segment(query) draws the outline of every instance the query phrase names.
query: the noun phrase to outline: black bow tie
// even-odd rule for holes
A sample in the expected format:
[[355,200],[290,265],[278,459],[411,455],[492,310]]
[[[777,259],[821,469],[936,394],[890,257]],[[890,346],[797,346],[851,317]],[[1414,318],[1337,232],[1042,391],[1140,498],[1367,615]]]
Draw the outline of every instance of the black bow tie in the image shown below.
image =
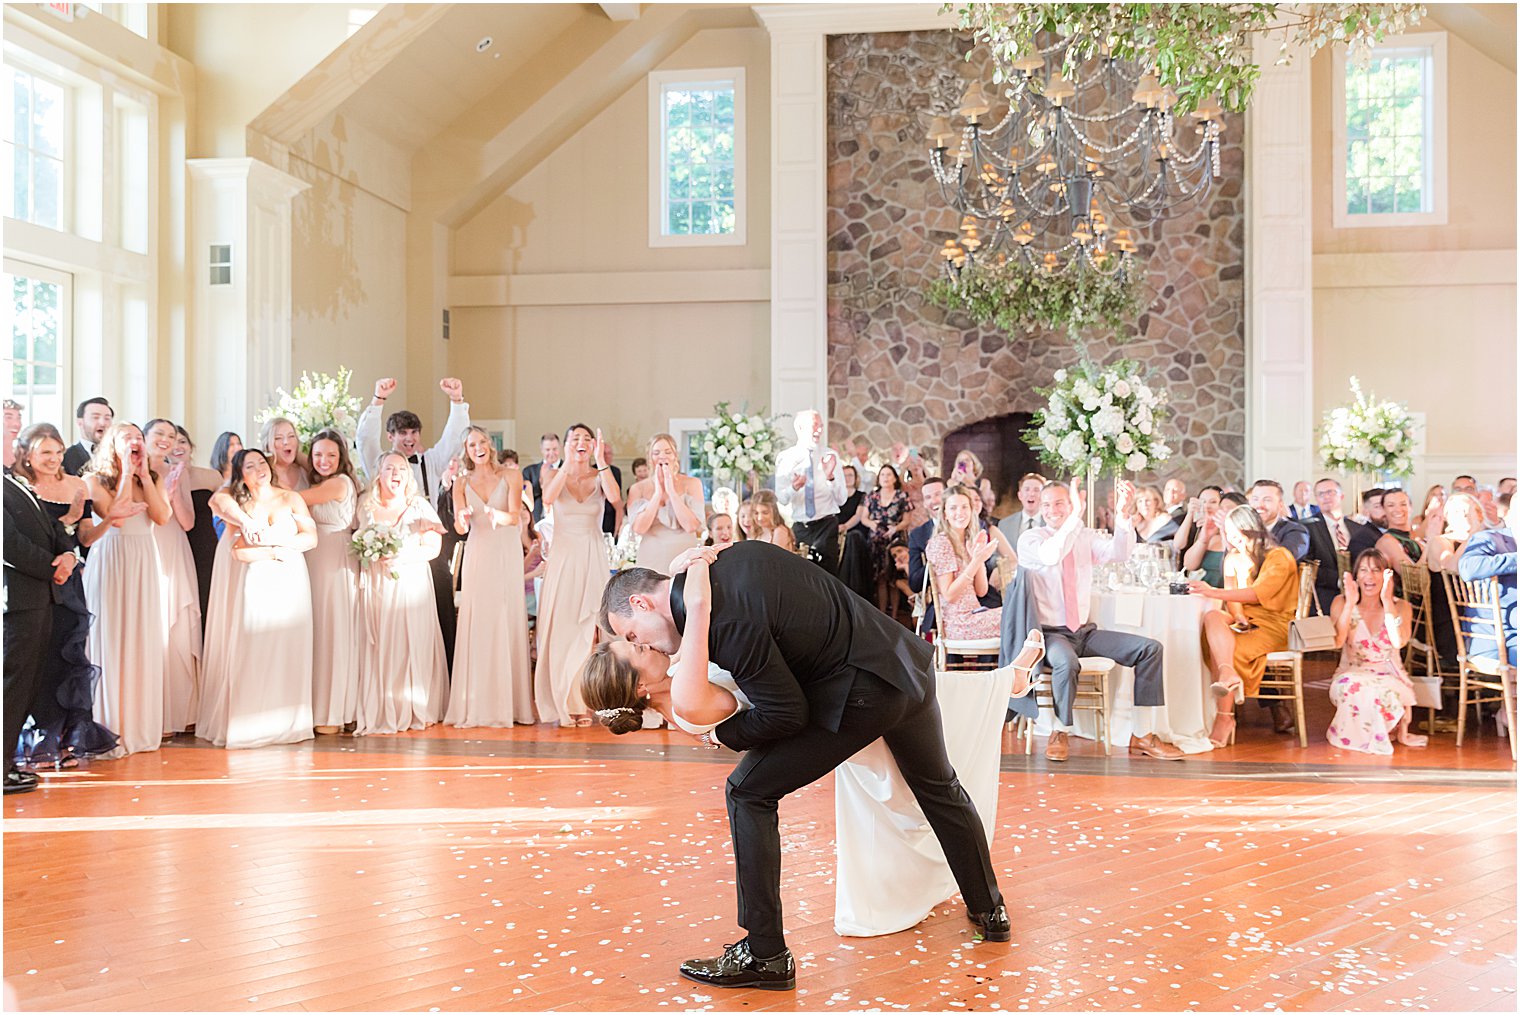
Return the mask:
[[417,454],[413,454],[407,457],[407,461],[412,464],[420,464],[421,460],[421,456]]

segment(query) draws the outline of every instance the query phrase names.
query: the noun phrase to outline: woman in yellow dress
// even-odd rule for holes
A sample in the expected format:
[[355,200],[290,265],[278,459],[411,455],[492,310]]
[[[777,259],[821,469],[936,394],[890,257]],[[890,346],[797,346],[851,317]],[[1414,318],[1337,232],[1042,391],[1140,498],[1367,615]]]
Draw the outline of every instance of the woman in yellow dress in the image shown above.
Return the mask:
[[[1209,739],[1220,748],[1234,741],[1236,704],[1259,692],[1268,653],[1288,648],[1288,633],[1298,600],[1297,564],[1289,551],[1275,543],[1254,509],[1238,505],[1225,516],[1221,525],[1228,551],[1224,566],[1225,588],[1215,588],[1202,581],[1191,582],[1192,593],[1221,601],[1226,608],[1205,614],[1203,621],[1204,638],[1216,681],[1210,687],[1216,698],[1216,717]],[[1278,732],[1289,732],[1292,726],[1278,722]]]

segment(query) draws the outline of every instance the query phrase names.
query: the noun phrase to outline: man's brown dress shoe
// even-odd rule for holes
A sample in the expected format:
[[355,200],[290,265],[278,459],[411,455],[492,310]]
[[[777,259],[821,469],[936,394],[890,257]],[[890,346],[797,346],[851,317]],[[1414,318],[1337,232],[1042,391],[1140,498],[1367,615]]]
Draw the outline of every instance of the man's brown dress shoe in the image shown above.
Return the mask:
[[1049,737],[1045,753],[1046,760],[1061,762],[1068,760],[1069,749],[1068,744],[1068,734],[1063,731],[1053,731]]
[[1129,743],[1129,752],[1142,754],[1161,760],[1182,760],[1185,756],[1184,752],[1172,744],[1161,741],[1156,734],[1152,733],[1138,739],[1132,734]]

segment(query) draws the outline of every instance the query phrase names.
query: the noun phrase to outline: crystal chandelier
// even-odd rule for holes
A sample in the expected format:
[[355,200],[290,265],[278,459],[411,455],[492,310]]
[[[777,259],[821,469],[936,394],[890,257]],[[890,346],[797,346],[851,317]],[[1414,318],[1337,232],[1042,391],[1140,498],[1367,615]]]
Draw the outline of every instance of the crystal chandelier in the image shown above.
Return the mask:
[[991,120],[992,104],[978,79],[971,79],[953,116],[935,116],[929,129],[930,164],[946,201],[960,216],[959,233],[940,250],[947,275],[955,281],[980,263],[1006,265],[1015,257],[1048,274],[1090,270],[1124,279],[1134,270],[1136,244],[1130,229],[1146,225],[1206,196],[1220,173],[1222,110],[1217,98],[1205,98],[1181,121],[1171,113],[1178,96],[1138,65],[1114,59],[1103,45],[1083,57],[1074,38],[1062,37],[1048,47],[1028,52],[994,76],[1006,89],[1008,109],[1000,119]]

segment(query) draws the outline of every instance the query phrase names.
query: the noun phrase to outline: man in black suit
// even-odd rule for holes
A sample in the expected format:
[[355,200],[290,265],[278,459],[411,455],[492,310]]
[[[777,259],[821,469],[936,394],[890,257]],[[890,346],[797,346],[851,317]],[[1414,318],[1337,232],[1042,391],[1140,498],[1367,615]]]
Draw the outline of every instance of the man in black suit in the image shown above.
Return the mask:
[[530,484],[533,494],[533,515],[535,522],[542,522],[544,515],[541,474],[544,467],[558,467],[562,456],[562,441],[558,434],[550,432],[540,436],[541,461],[530,465],[523,469],[523,480]]
[[[878,738],[884,740],[938,839],[968,907],[968,915],[986,940],[1008,941],[1012,933],[996,881],[981,820],[946,755],[929,646],[822,569],[769,543],[749,541],[727,547],[711,565],[712,605],[709,645],[712,661],[728,670],[752,705],[703,737],[745,754],[728,779],[726,792],[738,881],[738,920],[749,936],[714,959],[688,960],[679,968],[683,976],[712,986],[792,989],[796,968],[784,941],[780,894],[781,855],[777,811],[781,798],[817,780]],[[668,653],[677,650],[686,619],[683,592],[686,580],[635,567],[615,575],[605,589],[599,619],[604,629]]]
[[1345,550],[1352,564],[1360,551],[1374,547],[1378,535],[1376,531],[1345,516],[1343,491],[1338,481],[1332,478],[1323,478],[1315,484],[1314,491],[1319,513],[1305,523],[1309,538],[1309,549],[1304,559],[1317,561],[1319,566],[1316,575],[1316,596],[1321,612],[1329,616],[1330,605],[1341,590],[1341,570],[1337,550]]
[[26,792],[36,788],[37,776],[14,769],[14,750],[43,670],[45,654],[50,642],[54,603],[61,601],[61,587],[79,563],[67,531],[40,504],[30,489],[18,476],[7,474],[4,479],[4,664],[4,794]]
[[[908,579],[910,588],[917,594],[923,595],[927,573],[926,548],[940,520],[946,486],[943,477],[931,476],[924,480],[921,487],[923,502],[930,520],[910,530],[908,537],[909,558]],[[935,621],[934,607],[931,603],[922,619],[919,633],[925,636],[934,629]]]
[[99,442],[114,421],[114,412],[107,399],[99,395],[80,402],[76,414],[76,426],[80,440],[64,451],[63,468],[68,475],[80,476],[88,464]]
[[1303,561],[1309,547],[1308,534],[1303,525],[1287,517],[1284,507],[1283,490],[1280,484],[1273,480],[1257,480],[1247,492],[1248,503],[1258,514],[1276,542],[1289,550],[1296,562]]
[[4,471],[8,475],[15,460],[17,440],[22,428],[22,405],[11,399],[3,399],[3,437]]

